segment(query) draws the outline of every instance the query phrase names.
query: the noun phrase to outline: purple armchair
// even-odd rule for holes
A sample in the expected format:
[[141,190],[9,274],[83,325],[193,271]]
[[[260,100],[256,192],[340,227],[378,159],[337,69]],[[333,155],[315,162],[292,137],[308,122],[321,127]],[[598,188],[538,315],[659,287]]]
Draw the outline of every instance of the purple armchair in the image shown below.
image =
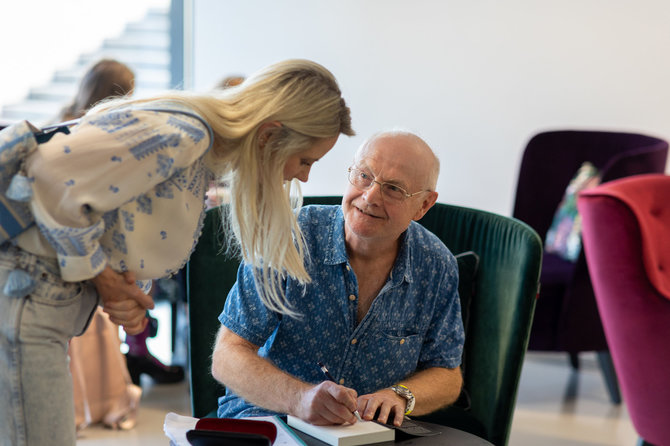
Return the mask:
[[670,177],[663,175],[639,175],[606,184],[582,193],[578,200],[578,207],[582,216],[584,248],[604,329],[625,402],[635,429],[642,439],[641,444],[670,445],[670,349],[668,345],[670,338]]
[[[662,173],[665,167],[669,143],[660,139],[638,134],[591,131],[551,131],[537,134],[529,141],[523,155],[519,173],[513,216],[527,223],[545,240],[547,232],[568,184],[584,161],[590,161],[601,173],[604,182],[632,175],[647,173]],[[612,401],[620,403],[620,394],[596,305],[583,251],[574,263],[550,253],[544,253],[541,277],[541,286],[528,348],[532,350],[568,352],[573,368],[578,369],[579,365],[578,353],[584,351],[596,351]]]

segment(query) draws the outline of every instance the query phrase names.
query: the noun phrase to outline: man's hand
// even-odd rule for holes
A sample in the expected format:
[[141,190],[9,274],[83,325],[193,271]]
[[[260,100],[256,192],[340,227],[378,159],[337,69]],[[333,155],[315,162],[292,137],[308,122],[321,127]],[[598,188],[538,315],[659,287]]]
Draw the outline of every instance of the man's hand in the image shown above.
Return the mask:
[[[375,415],[379,410],[376,420],[383,423],[393,424],[399,427],[403,421],[407,400],[398,395],[391,389],[383,389],[371,394],[362,395],[358,399],[358,409],[362,419],[367,421],[375,419]],[[393,417],[389,419],[390,412],[393,412]]]
[[301,395],[295,411],[296,416],[312,424],[319,425],[328,425],[349,423],[354,424],[357,420],[353,413],[356,409],[356,391],[329,381],[325,381],[315,386],[310,388]]
[[146,310],[154,307],[153,299],[142,292],[135,282],[135,275],[130,272],[119,274],[108,266],[92,280],[103,303],[103,311],[110,315],[112,322],[122,325],[127,334],[137,334],[143,331],[147,323]]

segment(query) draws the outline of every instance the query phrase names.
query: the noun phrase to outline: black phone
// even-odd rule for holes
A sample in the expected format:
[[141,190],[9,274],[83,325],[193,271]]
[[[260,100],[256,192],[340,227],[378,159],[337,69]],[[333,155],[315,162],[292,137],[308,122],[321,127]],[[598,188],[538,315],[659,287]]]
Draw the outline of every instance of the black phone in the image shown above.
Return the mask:
[[187,431],[186,437],[190,444],[194,446],[271,446],[271,440],[265,436],[260,434],[242,433],[195,429]]

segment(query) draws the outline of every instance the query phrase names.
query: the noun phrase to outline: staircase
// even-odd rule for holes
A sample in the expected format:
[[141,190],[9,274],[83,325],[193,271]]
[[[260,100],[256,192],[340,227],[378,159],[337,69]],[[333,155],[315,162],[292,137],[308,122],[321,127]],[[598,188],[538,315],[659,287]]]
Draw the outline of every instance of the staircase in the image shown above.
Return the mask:
[[87,69],[98,60],[104,58],[113,58],[128,65],[135,73],[135,98],[146,97],[170,88],[170,20],[169,9],[150,9],[142,20],[127,25],[121,35],[115,38],[105,39],[97,51],[81,55],[76,63],[68,69],[56,71],[48,85],[32,88],[26,98],[21,102],[2,107],[0,111],[0,121],[7,122],[26,119],[39,126],[51,120],[75,95],[79,81]]

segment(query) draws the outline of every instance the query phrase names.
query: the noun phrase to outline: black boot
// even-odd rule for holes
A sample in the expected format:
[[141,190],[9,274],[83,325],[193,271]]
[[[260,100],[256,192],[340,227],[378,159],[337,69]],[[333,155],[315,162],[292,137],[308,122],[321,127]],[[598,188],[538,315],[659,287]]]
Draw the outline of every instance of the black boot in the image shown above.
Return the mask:
[[129,353],[126,356],[128,369],[132,380],[134,384],[139,385],[141,374],[148,374],[155,382],[160,384],[181,382],[185,376],[183,367],[179,366],[169,366],[165,365],[152,355],[149,352],[142,356],[136,356]]
[[134,384],[139,385],[141,374],[148,374],[155,382],[160,384],[181,382],[184,378],[184,369],[180,366],[166,366],[150,353],[146,344],[147,338],[156,336],[157,330],[157,320],[149,315],[149,322],[144,331],[136,335],[126,335],[126,343],[129,347],[129,351],[126,355],[127,365],[131,378]]

